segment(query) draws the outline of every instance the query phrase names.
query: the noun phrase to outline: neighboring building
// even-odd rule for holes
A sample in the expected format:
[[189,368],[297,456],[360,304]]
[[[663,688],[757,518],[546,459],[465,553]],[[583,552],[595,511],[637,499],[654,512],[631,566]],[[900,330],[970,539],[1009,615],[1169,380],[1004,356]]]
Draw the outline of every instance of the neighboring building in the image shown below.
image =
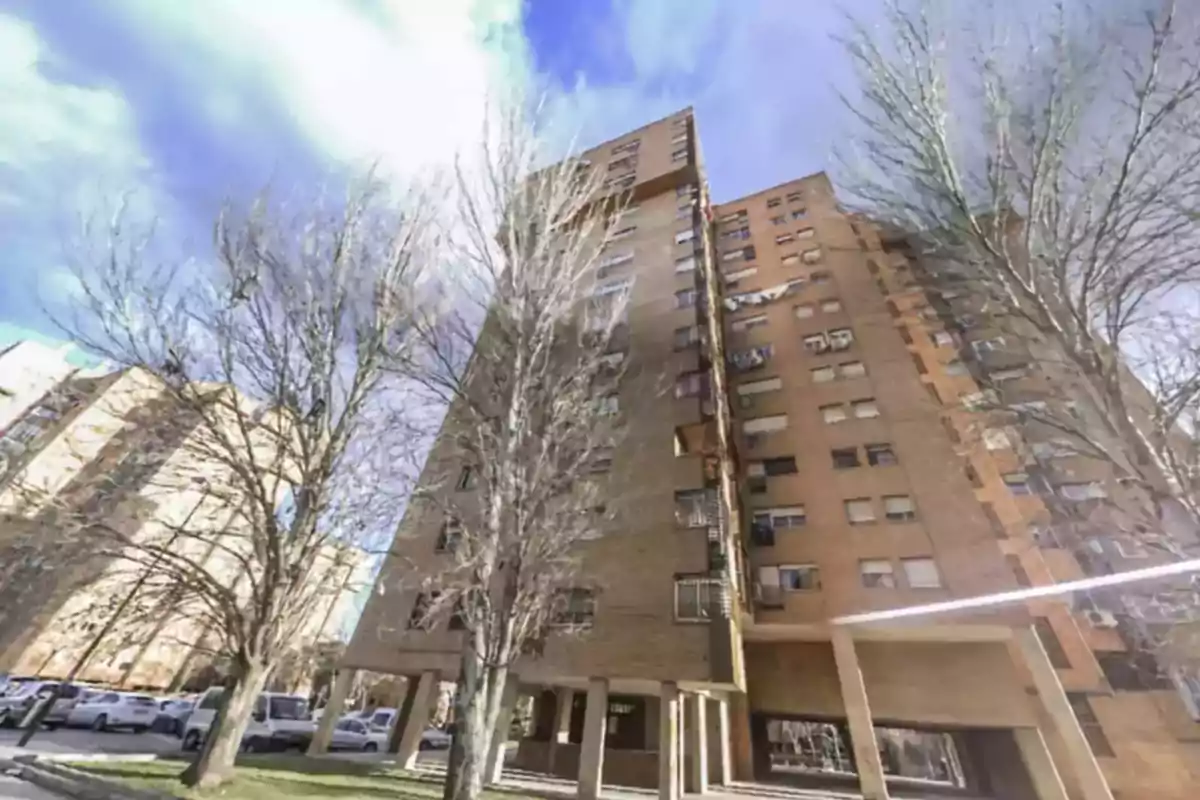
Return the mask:
[[[520,743],[516,765],[578,779],[580,797],[592,799],[602,782],[658,787],[662,798],[678,797],[681,771],[689,792],[734,779],[858,789],[871,800],[925,791],[1012,800],[1180,800],[1200,796],[1200,729],[1173,688],[1118,686],[1096,653],[1122,649],[1118,635],[1064,597],[867,624],[839,623],[847,615],[991,594],[1085,575],[1070,551],[1040,542],[1037,525],[1049,513],[1026,479],[1023,457],[993,433],[979,435],[980,419],[970,410],[971,374],[956,363],[958,340],[947,336],[906,256],[840,208],[825,175],[811,176],[714,207],[709,201],[692,114],[685,110],[586,152],[583,157],[612,176],[605,188],[633,194],[629,229],[612,245],[614,273],[633,279],[628,320],[630,376],[620,396],[658,398],[628,419],[627,442],[614,452],[608,479],[616,524],[585,547],[583,572],[596,600],[577,610],[590,629],[580,637],[551,637],[543,652],[517,666],[522,691],[535,695],[532,730]],[[442,519],[410,508],[343,661],[344,686],[360,668],[410,677],[398,744],[402,762],[412,757],[438,681],[456,679],[460,633],[407,627],[417,590],[395,590],[406,571],[436,568]],[[444,431],[430,461],[452,445]],[[675,392],[653,391],[665,372]]]
[[[154,579],[153,567],[99,553],[87,535],[65,531],[59,521],[77,517],[101,521],[132,541],[161,537],[171,549],[192,549],[195,560],[213,575],[228,572],[230,585],[237,585],[241,569],[234,559],[194,534],[199,531],[224,532],[231,515],[207,488],[220,480],[221,469],[200,459],[203,425],[188,425],[153,376],[133,368],[89,378],[75,372],[49,387],[0,433],[0,443],[20,441],[6,472],[0,474],[0,670],[62,678],[67,675],[99,635],[99,643],[77,678],[130,688],[178,689],[195,676],[211,673],[212,652],[219,650],[210,629],[178,599],[145,591],[145,581]],[[339,636],[369,575],[369,559],[361,550],[329,544],[312,573],[321,586],[295,640],[298,651]],[[193,534],[176,542],[171,530],[186,530]]]
[[0,476],[4,475],[10,463],[23,453],[26,437],[35,431],[35,426],[14,430],[9,426],[23,416],[54,387],[66,380],[77,369],[66,360],[71,346],[53,348],[31,341],[20,341],[0,351],[0,431],[5,432],[0,442]]

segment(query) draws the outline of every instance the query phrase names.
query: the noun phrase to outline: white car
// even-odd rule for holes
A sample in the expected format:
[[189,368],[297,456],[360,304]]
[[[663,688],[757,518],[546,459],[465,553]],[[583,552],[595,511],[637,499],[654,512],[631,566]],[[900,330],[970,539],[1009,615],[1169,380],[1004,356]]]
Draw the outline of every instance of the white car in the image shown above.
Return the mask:
[[438,750],[451,748],[452,738],[450,734],[440,729],[431,727],[426,729],[422,734],[419,748],[423,750],[430,749]]
[[373,731],[360,719],[343,718],[336,723],[330,741],[330,750],[345,750],[369,752],[375,752],[385,747],[387,743],[387,734]]
[[127,727],[137,733],[145,732],[154,722],[158,713],[158,701],[152,696],[134,693],[97,691],[88,693],[67,713],[66,722],[67,727],[89,727],[97,732]]
[[[307,748],[316,727],[310,719],[307,699],[302,696],[263,691],[257,698],[252,716],[243,736],[242,747],[246,752],[265,752]],[[212,687],[201,696],[185,725],[181,749],[188,751],[199,749],[211,725],[224,690],[219,687]]]

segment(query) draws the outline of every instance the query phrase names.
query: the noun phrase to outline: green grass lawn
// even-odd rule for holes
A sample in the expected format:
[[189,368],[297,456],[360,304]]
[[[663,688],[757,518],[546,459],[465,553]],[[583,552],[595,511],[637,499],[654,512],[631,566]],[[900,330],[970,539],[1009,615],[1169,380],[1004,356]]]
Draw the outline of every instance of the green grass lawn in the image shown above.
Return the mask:
[[[72,764],[74,768],[136,787],[164,791],[189,800],[220,797],[224,800],[261,800],[284,797],[294,800],[324,800],[328,798],[390,798],[394,800],[430,800],[441,796],[441,782],[370,764],[327,760],[314,760],[295,757],[258,757],[240,759],[234,778],[216,790],[204,792],[184,788],[177,779],[186,765],[185,761],[165,760],[145,762],[87,762]],[[503,797],[512,800],[513,795],[485,793],[495,798]]]

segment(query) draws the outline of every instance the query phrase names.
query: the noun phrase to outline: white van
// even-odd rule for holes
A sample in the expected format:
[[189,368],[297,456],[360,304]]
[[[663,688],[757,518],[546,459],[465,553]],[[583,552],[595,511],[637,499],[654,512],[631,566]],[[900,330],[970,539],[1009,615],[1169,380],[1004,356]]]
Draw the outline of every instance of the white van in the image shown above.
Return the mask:
[[[258,696],[252,718],[243,734],[242,749],[246,752],[265,752],[307,748],[316,727],[310,719],[307,699],[299,695],[265,692]],[[201,696],[187,721],[182,740],[182,750],[198,750],[212,724],[224,690],[220,686],[209,689]]]

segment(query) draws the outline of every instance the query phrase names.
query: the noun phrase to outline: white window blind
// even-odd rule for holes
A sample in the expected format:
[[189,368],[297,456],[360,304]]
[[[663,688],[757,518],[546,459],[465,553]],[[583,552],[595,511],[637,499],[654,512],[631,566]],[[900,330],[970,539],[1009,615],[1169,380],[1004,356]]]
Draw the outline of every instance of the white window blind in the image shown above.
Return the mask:
[[762,433],[783,430],[787,428],[788,424],[788,420],[787,415],[775,415],[767,417],[762,417],[745,421],[743,425],[743,430],[745,434]]

